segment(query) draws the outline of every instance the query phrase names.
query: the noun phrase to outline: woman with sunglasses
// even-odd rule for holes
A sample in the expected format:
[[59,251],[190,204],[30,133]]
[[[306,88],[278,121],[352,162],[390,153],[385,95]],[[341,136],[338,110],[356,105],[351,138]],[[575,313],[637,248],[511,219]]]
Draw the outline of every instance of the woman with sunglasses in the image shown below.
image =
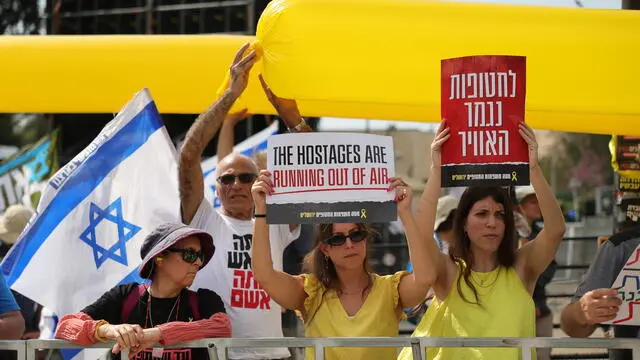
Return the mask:
[[[384,337],[399,336],[399,321],[404,317],[403,309],[414,306],[424,300],[433,278],[423,265],[427,253],[426,242],[435,240],[420,236],[411,210],[411,191],[401,179],[392,179],[388,191],[395,191],[399,216],[405,228],[411,261],[415,264],[413,274],[402,271],[392,275],[380,276],[371,271],[367,253],[367,243],[373,237],[372,229],[365,223],[340,223],[320,225],[315,247],[304,259],[304,275],[293,276],[274,269],[271,255],[268,226],[265,219],[266,196],[273,193],[269,171],[263,170],[252,188],[256,215],[254,227],[252,254],[254,276],[271,297],[284,308],[300,311],[304,320],[306,337],[351,337],[355,336]],[[395,359],[397,352],[395,348],[327,348],[325,359]],[[313,359],[313,352],[307,348],[307,359]]]
[[[231,337],[231,325],[220,296],[209,290],[201,289],[196,293],[186,289],[192,284],[196,273],[213,257],[214,249],[212,239],[208,233],[190,228],[184,225],[168,223],[160,226],[145,239],[140,251],[143,260],[138,271],[140,277],[151,281],[146,284],[132,283],[116,286],[79,313],[64,316],[60,321],[55,337],[81,345],[87,345],[102,341],[117,341],[112,350],[112,359],[119,359],[119,351],[129,348],[129,358],[144,359],[163,356],[149,348],[156,344],[167,345],[206,338]],[[208,359],[207,349],[166,349],[163,358]]]

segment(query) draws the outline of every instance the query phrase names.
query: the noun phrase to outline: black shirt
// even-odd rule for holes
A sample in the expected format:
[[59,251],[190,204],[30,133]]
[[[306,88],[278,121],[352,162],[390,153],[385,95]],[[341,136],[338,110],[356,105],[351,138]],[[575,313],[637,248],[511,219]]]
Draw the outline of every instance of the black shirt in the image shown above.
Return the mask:
[[[225,313],[224,303],[217,294],[207,289],[198,289],[197,296],[200,319],[195,319],[189,300],[188,291],[184,289],[179,296],[174,298],[160,298],[150,297],[147,290],[139,297],[136,305],[132,310],[127,319],[122,319],[121,313],[125,300],[131,291],[137,291],[138,283],[131,283],[123,285],[119,285],[111,289],[95,302],[81,311],[95,320],[104,320],[112,324],[137,324],[144,328],[149,328],[172,321],[182,321],[186,322],[209,318],[216,313]],[[184,360],[192,360],[209,359],[207,349],[193,349],[192,354],[179,352],[174,353],[177,359]],[[151,359],[151,351],[147,353],[140,353],[136,359]],[[170,358],[169,350],[165,350],[163,358]],[[119,359],[119,354],[114,354],[111,359]]]

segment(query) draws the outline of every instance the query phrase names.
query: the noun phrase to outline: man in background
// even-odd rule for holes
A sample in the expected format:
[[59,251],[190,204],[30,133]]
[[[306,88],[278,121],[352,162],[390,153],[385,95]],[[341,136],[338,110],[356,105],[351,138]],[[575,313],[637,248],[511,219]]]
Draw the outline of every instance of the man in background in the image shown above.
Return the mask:
[[[17,204],[9,206],[5,211],[2,217],[0,217],[0,260],[3,259],[26,227],[34,212],[24,205]],[[11,290],[12,295],[20,310],[24,320],[25,330],[21,337],[23,339],[37,339],[39,336],[39,322],[41,306],[35,302],[19,293]]]
[[[541,274],[536,283],[532,297],[536,308],[536,337],[552,337],[553,333],[553,315],[547,303],[546,287],[552,280],[555,274],[557,268],[557,264],[554,259],[546,270]],[[522,240],[523,244],[529,241],[534,240],[543,227],[543,221],[537,197],[532,186],[524,186],[516,189],[516,198],[518,202],[518,211],[524,218],[530,230],[529,236]],[[550,360],[550,348],[539,348],[537,351],[537,359],[542,360]]]

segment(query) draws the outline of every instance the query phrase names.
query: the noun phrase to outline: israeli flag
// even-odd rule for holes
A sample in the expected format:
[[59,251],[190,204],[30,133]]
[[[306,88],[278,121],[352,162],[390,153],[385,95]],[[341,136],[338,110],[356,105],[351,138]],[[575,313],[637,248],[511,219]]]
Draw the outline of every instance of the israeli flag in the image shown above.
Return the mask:
[[[274,121],[271,125],[259,132],[234,146],[233,152],[242,154],[251,157],[261,151],[266,151],[268,138],[278,132],[278,122]],[[216,186],[217,182],[216,167],[219,160],[217,155],[205,160],[201,163],[204,176],[205,196],[214,208],[219,208],[221,204],[216,195]]]
[[[78,312],[116,285],[136,281],[141,282],[136,273],[141,260],[139,251],[145,236],[161,223],[180,221],[180,211],[178,185],[177,153],[148,90],[144,89],[137,94],[98,135],[93,142],[51,178],[44,189],[37,211],[20,238],[2,263],[2,268],[10,287],[48,308],[56,314],[61,315]],[[85,350],[84,354],[96,352]]]

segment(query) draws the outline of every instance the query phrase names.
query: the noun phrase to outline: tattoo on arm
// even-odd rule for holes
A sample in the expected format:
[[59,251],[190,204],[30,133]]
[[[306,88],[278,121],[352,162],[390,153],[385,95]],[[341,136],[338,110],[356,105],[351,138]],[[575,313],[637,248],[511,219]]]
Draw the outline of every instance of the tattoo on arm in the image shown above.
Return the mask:
[[218,100],[197,118],[187,133],[182,147],[180,151],[179,170],[179,187],[181,201],[182,219],[184,223],[190,223],[198,208],[204,196],[204,184],[203,175],[201,167],[201,159],[202,153],[215,134],[219,129],[225,117],[236,99],[236,97],[229,92],[225,92]]

